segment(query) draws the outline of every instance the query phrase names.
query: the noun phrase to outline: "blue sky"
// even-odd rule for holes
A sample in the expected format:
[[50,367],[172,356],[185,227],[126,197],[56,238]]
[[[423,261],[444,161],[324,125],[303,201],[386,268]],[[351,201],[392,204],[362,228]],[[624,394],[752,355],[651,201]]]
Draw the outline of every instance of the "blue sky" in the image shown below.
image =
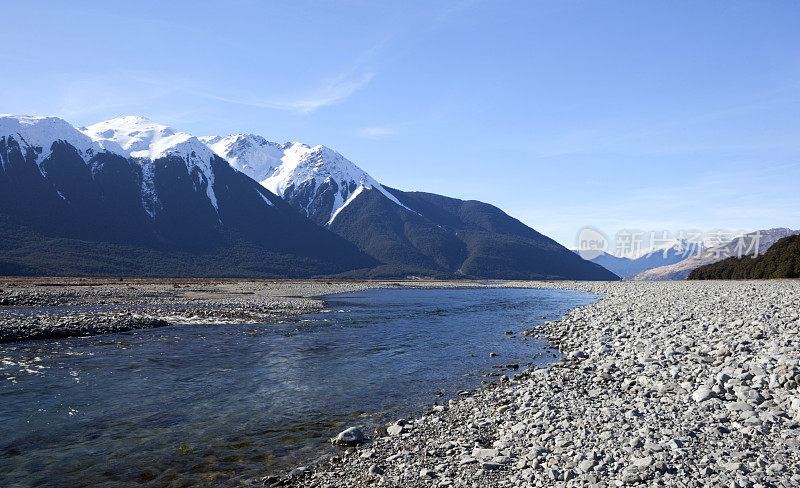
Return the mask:
[[294,140],[333,147],[387,185],[489,202],[570,247],[579,228],[590,224],[612,235],[618,230],[753,229],[779,226],[800,227],[800,2],[788,1],[556,1],[378,2],[373,1],[295,2],[12,2],[4,5],[4,40],[0,112],[60,116],[79,126],[122,115],[142,115],[197,135],[252,132],[280,142]]

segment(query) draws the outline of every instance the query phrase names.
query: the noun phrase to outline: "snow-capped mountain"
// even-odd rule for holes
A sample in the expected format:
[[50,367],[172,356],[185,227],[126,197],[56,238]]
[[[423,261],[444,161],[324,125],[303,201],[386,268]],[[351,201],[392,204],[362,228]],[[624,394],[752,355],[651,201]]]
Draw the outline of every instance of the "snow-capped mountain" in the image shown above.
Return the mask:
[[183,161],[196,189],[203,189],[214,209],[218,211],[218,204],[214,189],[214,172],[212,168],[214,153],[203,143],[195,137],[154,122],[142,116],[126,116],[105,121],[79,129],[104,149],[127,158],[133,158],[138,161],[142,169],[142,182],[143,204],[148,213],[153,216],[160,204],[154,185],[155,161],[163,158],[174,157]]
[[201,137],[202,141],[234,167],[250,176],[316,223],[333,231],[385,265],[371,272],[373,276],[392,276],[414,274],[449,276],[458,275],[523,279],[540,278],[617,279],[615,275],[593,263],[587,263],[556,243],[494,207],[480,202],[463,201],[432,194],[404,192],[384,186],[351,161],[330,148],[299,143],[276,144],[258,135],[244,134],[222,137]]
[[19,146],[21,151],[26,157],[31,155],[36,162],[38,166],[51,155],[53,142],[62,141],[76,149],[80,157],[87,161],[96,154],[103,151],[103,148],[89,137],[77,131],[68,122],[56,117],[45,117],[17,116],[3,113],[0,117],[0,137],[13,138]]
[[285,156],[285,152],[293,143],[280,144],[268,141],[261,136],[249,134],[239,134],[241,135],[201,137],[199,139],[218,155],[224,158],[233,166],[257,181],[261,182],[272,176],[276,168],[282,164],[282,160]]
[[627,278],[648,269],[672,264],[683,260],[686,256],[679,247],[671,247],[650,251],[634,259],[626,257],[619,257],[609,253],[602,253],[589,261],[599,264],[622,278]]
[[394,277],[410,275],[515,279],[617,279],[615,275],[598,265],[583,260],[560,245],[489,204],[389,188],[331,148],[294,143],[276,144],[254,135],[199,138],[141,117],[122,117],[77,129],[61,119],[49,117],[0,116],[0,274],[74,274],[192,276],[305,276],[339,274],[356,277]]
[[[186,265],[195,275],[252,274],[263,276],[305,276],[344,271],[374,265],[374,261],[341,238],[302,217],[278,197],[230,165],[193,136],[140,117],[120,117],[77,130],[64,120],[52,117],[0,116],[0,218],[3,245],[14,246],[8,254],[25,253],[30,246],[17,238],[33,233],[61,239],[52,246],[67,246],[66,255],[84,246],[133,245],[139,254],[157,262],[149,273],[162,274],[167,262],[174,270]],[[111,267],[107,273],[147,274],[134,263]],[[44,254],[55,261],[51,271],[60,274],[66,265],[58,254]],[[99,258],[109,262],[121,259],[119,255],[105,255],[100,251]],[[25,265],[40,266],[41,254]]]
[[695,243],[685,238],[674,238],[663,242],[651,243],[647,248],[643,249],[635,259],[654,255],[660,253],[665,257],[675,253],[688,253],[693,251],[705,249],[707,246],[705,242],[699,242]]
[[208,161],[212,158],[212,153],[207,146],[194,136],[154,122],[142,116],[125,116],[97,123],[80,129],[86,135],[101,145],[107,150],[129,157],[150,159],[154,160],[170,155],[175,155],[186,158],[195,157],[205,161],[199,161],[210,172]]
[[272,192],[281,197],[314,221],[324,225],[330,225],[339,213],[366,190],[376,190],[395,204],[403,207],[399,200],[363,170],[334,150],[320,145],[312,147],[298,142],[280,144],[268,141],[261,136],[250,134],[240,134],[223,137],[216,136],[199,138],[217,154],[225,159],[233,166],[257,181]]

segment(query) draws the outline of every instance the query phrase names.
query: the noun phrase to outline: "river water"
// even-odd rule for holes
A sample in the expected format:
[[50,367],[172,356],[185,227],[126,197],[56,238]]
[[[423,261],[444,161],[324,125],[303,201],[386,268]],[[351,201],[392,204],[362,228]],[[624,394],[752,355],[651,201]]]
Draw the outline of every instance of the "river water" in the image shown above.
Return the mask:
[[334,452],[327,439],[349,425],[364,425],[368,434],[377,424],[400,417],[417,415],[435,402],[444,402],[459,390],[479,387],[483,373],[502,365],[524,363],[545,364],[556,357],[542,341],[518,333],[595,300],[595,296],[575,291],[497,288],[493,289],[377,289],[326,297],[326,312],[273,323],[236,325],[186,325],[90,337],[0,345],[0,487],[161,486],[237,486],[264,475]]

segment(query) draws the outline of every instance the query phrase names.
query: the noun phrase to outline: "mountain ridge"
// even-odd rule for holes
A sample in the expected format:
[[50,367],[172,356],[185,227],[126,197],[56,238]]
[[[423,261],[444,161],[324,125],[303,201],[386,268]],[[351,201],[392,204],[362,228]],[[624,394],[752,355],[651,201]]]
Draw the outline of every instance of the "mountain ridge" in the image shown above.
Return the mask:
[[[93,127],[111,151],[61,119],[2,116],[0,122],[0,213],[7,216],[4,243],[8,254],[25,255],[25,247],[32,241],[24,236],[39,235],[44,239],[68,239],[68,246],[84,246],[86,242],[102,242],[115,245],[139,246],[162,261],[171,259],[170,253],[184,253],[187,269],[200,269],[191,265],[191,255],[217,255],[232,270],[255,269],[265,276],[314,276],[374,266],[376,262],[356,249],[352,244],[302,218],[284,201],[232,167],[195,138],[139,118],[132,129],[130,124],[122,124],[124,138],[115,129],[120,121]],[[122,267],[113,272],[136,275],[140,270]],[[16,246],[9,236],[19,236]],[[269,256],[268,261],[259,261],[260,255]]]
[[[4,115],[0,122],[0,215],[5,215],[3,234],[16,238],[5,243],[8,255],[21,256],[13,266],[25,269],[25,246],[39,240],[60,239],[55,245],[66,255],[98,241],[110,252],[111,246],[140,246],[155,264],[181,254],[185,259],[217,252],[235,273],[298,276],[426,276],[513,279],[619,279],[600,265],[585,262],[552,240],[489,204],[418,192],[405,192],[385,186],[333,149],[296,143],[277,144],[255,135],[198,138],[140,116],[119,117],[77,129],[62,119]],[[114,268],[112,273],[141,273],[129,261]],[[204,268],[186,264],[193,274]],[[48,269],[56,269],[57,258]]]
[[[751,255],[757,250],[759,254],[763,254],[767,249],[781,238],[800,233],[800,230],[792,230],[788,228],[771,228],[744,234],[728,242],[707,249],[674,264],[646,270],[629,279],[637,281],[646,281],[681,280],[686,279],[693,270],[701,266],[714,263],[722,260],[729,256],[738,255],[737,248],[744,249],[743,255]],[[759,235],[757,248],[748,251],[756,234]]]
[[[648,249],[636,258],[620,257],[610,253],[604,252],[597,256],[588,260],[601,265],[613,272],[622,278],[627,279],[647,270],[677,263],[685,259],[691,249],[690,244],[685,240],[677,239],[673,242],[661,246]],[[702,245],[698,249],[703,249]]]
[[[419,192],[406,192],[384,185],[373,178],[365,171],[333,149],[296,143],[278,144],[258,135],[242,134],[233,136],[200,138],[233,166],[250,172],[251,176],[262,177],[261,184],[283,198],[303,215],[336,233],[388,267],[410,274],[423,272],[459,276],[477,275],[511,279],[619,279],[616,275],[597,265],[588,264],[555,242],[514,219],[492,205]],[[504,234],[495,230],[483,229],[468,217],[477,205],[485,205],[495,222],[517,222],[513,232]],[[428,195],[423,203],[420,195]]]
[[[384,189],[382,185],[365,171],[334,150],[323,145],[311,146],[298,142],[292,142],[281,144],[269,141],[261,136],[253,134],[240,134],[228,136],[206,136],[201,138],[214,152],[228,161],[231,165],[250,176],[275,194],[291,202],[308,217],[321,224],[330,225],[339,213],[365,189],[377,189],[396,204],[403,206],[396,198]],[[330,203],[330,213],[323,211],[329,207],[312,207],[314,200],[326,193],[333,195],[334,201]]]

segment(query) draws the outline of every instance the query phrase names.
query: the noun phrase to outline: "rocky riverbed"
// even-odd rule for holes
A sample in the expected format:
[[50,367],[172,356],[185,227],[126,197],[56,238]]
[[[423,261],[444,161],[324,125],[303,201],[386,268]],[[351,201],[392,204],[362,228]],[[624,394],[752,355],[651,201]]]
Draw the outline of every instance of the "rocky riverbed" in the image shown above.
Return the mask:
[[88,278],[0,278],[0,344],[28,340],[88,336],[100,334],[191,323],[257,323],[321,310],[325,303],[316,297],[324,295],[349,292],[378,287],[485,287],[484,283],[454,282],[294,281],[187,279],[129,279],[119,280]]
[[[543,334],[565,354],[564,359],[549,368],[525,371],[431,408],[421,418],[398,420],[376,432],[350,431],[340,454],[298,468],[286,476],[264,478],[264,485],[329,487],[360,486],[658,486],[800,486],[800,282],[796,281],[731,282],[511,283],[502,286],[567,288],[603,294],[602,301],[577,309],[529,334]],[[0,342],[92,334],[199,321],[217,323],[256,321],[319,310],[325,305],[316,296],[375,287],[475,287],[474,283],[280,282],[205,280],[123,281],[32,279],[0,282]]]
[[[441,405],[434,405],[424,417],[394,422],[374,433],[350,431],[340,442],[353,445],[332,458],[296,469],[288,477],[266,477],[263,484],[318,487],[371,486],[479,487],[544,486],[618,486],[741,487],[800,486],[800,318],[800,281],[764,281],[760,282],[682,282],[546,283],[514,284],[579,289],[605,295],[598,303],[571,311],[560,320],[548,323],[542,332],[566,354],[563,360],[549,368],[523,372],[508,381],[493,383]],[[360,443],[359,433],[370,439]]]
[[230,323],[257,322],[318,311],[323,307],[323,302],[315,297],[319,295],[360,290],[369,285],[356,282],[349,283],[211,280],[133,280],[63,279],[36,278],[32,279],[8,279],[0,284],[0,343],[37,339],[51,339],[76,336],[84,336],[186,323]]

